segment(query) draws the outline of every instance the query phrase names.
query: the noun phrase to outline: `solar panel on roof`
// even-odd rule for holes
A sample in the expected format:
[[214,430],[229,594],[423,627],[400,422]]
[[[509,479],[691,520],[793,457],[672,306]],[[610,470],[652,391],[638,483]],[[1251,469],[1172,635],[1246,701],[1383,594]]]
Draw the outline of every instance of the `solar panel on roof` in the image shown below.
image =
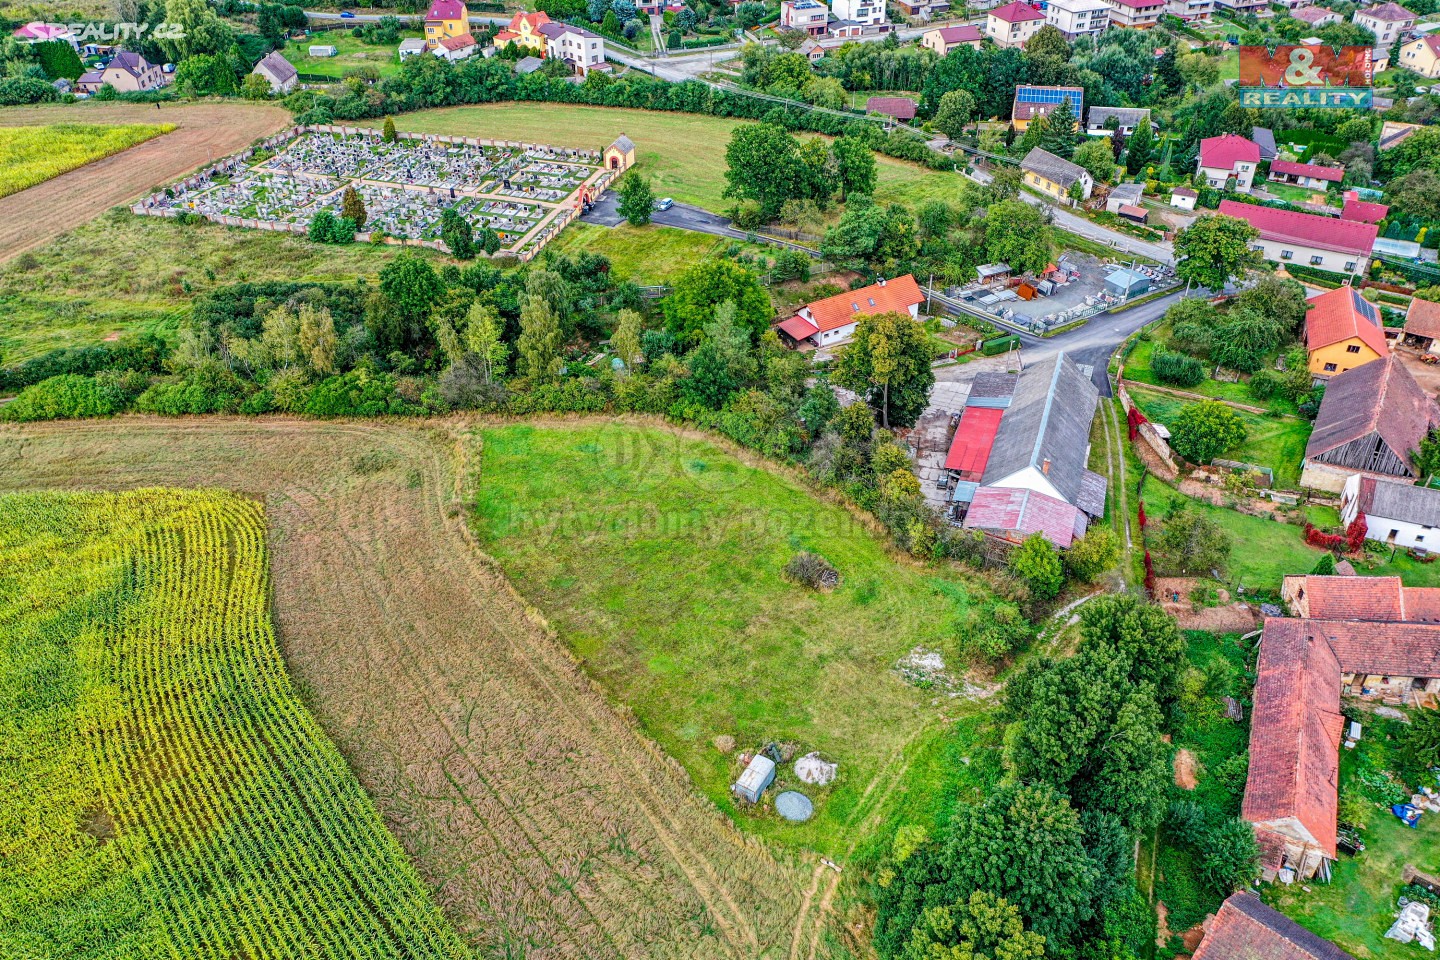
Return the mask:
[[1351,296],[1355,310],[1373,324],[1380,326],[1381,322],[1375,307],[1367,301],[1363,299],[1359,292],[1352,289]]
[[1079,105],[1083,102],[1083,90],[1066,90],[1051,88],[1041,88],[1020,86],[1017,91],[1017,99],[1022,103],[1059,104],[1068,97],[1078,114]]

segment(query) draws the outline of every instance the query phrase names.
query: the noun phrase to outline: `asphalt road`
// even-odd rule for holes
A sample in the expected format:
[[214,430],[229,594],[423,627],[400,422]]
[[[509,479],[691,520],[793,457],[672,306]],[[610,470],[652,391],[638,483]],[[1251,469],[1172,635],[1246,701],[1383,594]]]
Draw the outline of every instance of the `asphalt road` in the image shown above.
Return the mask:
[[[751,235],[733,227],[727,218],[693,205],[674,203],[668,210],[652,212],[652,223],[659,225],[709,234],[737,240],[748,240]],[[619,196],[613,191],[608,191],[580,218],[581,222],[607,227],[617,226],[625,220],[618,210]],[[818,255],[814,250],[782,240],[767,240],[769,244],[786,246],[814,257]]]
[[[1017,334],[1022,341],[1021,356],[1025,364],[1042,361],[1063,352],[1077,364],[1094,366],[1092,379],[1104,396],[1110,396],[1110,386],[1106,372],[1110,357],[1123,341],[1138,329],[1159,320],[1168,309],[1185,296],[1182,290],[1116,314],[1100,314],[1083,326],[1045,339],[1027,334]],[[1205,295],[1203,290],[1195,295]]]

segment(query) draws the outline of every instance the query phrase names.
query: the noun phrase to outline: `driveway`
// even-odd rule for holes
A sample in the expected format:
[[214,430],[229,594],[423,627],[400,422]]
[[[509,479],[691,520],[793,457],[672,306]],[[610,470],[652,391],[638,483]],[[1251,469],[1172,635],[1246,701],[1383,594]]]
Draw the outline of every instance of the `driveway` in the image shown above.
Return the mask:
[[[691,204],[675,203],[669,209],[652,211],[651,222],[657,225],[699,232],[742,241],[750,239],[754,235],[733,227],[729,219]],[[580,219],[583,222],[599,226],[614,227],[625,221],[618,209],[619,196],[612,190],[604,193]],[[780,239],[766,238],[762,242],[797,250],[813,257],[818,257],[818,251]]]

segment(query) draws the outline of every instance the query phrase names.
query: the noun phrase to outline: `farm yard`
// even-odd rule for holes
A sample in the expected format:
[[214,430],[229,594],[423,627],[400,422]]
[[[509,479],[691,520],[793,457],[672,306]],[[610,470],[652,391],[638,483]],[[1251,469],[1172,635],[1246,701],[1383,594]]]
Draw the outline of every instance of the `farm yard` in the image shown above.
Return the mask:
[[286,674],[269,618],[264,518],[258,503],[229,493],[150,489],[121,494],[21,494],[0,498],[0,550],[8,560],[0,576],[0,694],[8,721],[0,741],[8,762],[3,832],[7,867],[0,881],[0,952],[7,956],[252,957],[284,956],[464,958],[466,951],[334,746],[302,703]]
[[173,130],[173,124],[140,124],[113,126],[74,124],[55,124],[43,126],[0,127],[0,197],[5,197],[92,162],[122,151]]
[[181,210],[212,218],[232,218],[274,228],[305,227],[321,210],[340,215],[342,189],[354,185],[367,210],[366,230],[403,240],[439,241],[441,212],[453,207],[477,229],[490,228],[498,234],[504,251],[515,253],[538,246],[548,236],[539,230],[563,209],[578,207],[583,191],[598,187],[600,151],[513,144],[458,144],[427,138],[404,138],[387,143],[377,130],[350,133],[306,132],[280,147],[273,156],[262,152],[254,163],[241,156],[217,165],[211,172],[168,188],[142,201],[139,211],[152,215]]
[[483,955],[753,957],[766,945],[789,945],[797,956],[834,957],[837,933],[823,909],[840,877],[818,865],[748,841],[694,791],[689,779],[633,722],[612,707],[469,539],[464,518],[479,453],[461,424],[151,418],[0,428],[0,491],[225,484],[263,498],[279,649],[307,708],[329,733],[461,938]]
[[[867,821],[890,789],[925,792],[922,760],[911,777],[909,745],[967,702],[925,692],[901,680],[895,665],[918,645],[953,659],[958,636],[985,621],[995,598],[986,584],[893,559],[863,522],[840,506],[817,501],[794,480],[723,452],[707,439],[648,428],[599,425],[520,425],[482,429],[475,520],[476,533],[522,594],[548,615],[572,651],[615,700],[633,709],[643,725],[688,771],[702,791],[744,829],[787,844],[841,857],[873,828]],[[769,805],[746,807],[729,794],[739,771],[734,753],[716,747],[716,738],[733,737],[737,750],[757,750],[769,742],[790,743],[800,755],[816,750],[839,767],[839,779],[829,787],[810,789],[816,816],[804,825],[785,823]],[[780,577],[786,562],[801,549],[821,554],[841,572],[841,584],[831,593],[809,594]]]

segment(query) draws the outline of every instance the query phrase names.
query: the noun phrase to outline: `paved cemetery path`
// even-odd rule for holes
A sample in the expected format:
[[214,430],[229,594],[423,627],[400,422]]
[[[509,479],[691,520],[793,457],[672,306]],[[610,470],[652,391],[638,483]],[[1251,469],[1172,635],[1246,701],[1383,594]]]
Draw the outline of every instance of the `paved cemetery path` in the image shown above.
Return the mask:
[[160,185],[239,150],[256,140],[283,128],[291,121],[290,113],[277,105],[229,103],[166,104],[158,110],[151,104],[85,102],[0,109],[0,126],[82,123],[102,124],[175,123],[175,131],[0,199],[0,264]]

